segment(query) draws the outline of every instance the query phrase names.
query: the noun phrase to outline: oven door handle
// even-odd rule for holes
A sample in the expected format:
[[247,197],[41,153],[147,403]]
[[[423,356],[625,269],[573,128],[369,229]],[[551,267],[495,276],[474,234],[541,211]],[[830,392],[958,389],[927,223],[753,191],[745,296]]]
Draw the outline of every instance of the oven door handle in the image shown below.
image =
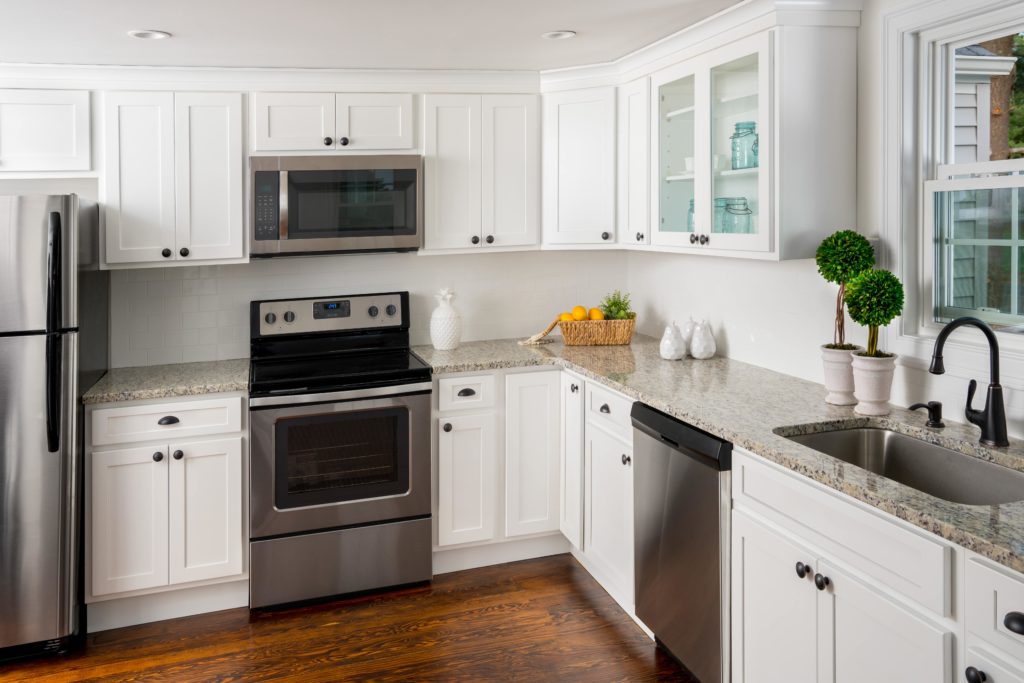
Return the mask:
[[351,400],[381,398],[428,392],[432,390],[432,381],[411,384],[395,385],[326,393],[272,396],[249,398],[249,408],[292,406],[303,404],[345,401]]

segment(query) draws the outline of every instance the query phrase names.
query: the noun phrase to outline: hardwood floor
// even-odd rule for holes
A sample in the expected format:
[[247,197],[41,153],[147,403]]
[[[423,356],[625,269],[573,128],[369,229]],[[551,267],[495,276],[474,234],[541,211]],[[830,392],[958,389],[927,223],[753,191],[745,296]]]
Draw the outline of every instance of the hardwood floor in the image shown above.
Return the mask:
[[0,681],[299,681],[661,681],[696,682],[678,664],[655,648],[652,642],[570,555],[562,555],[437,576],[432,585],[283,610],[254,612],[238,609],[91,634],[84,650],[73,655],[0,665]]

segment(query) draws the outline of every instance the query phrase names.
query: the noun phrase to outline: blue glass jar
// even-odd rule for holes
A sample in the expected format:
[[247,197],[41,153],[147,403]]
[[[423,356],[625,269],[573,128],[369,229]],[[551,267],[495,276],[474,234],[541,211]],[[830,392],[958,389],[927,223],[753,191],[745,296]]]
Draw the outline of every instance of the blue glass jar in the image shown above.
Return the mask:
[[720,197],[716,197],[713,201],[713,232],[719,233],[726,232],[725,225],[726,210],[727,202],[732,198]]
[[734,170],[758,167],[758,141],[759,137],[756,131],[756,122],[750,121],[736,122],[734,134],[730,137],[731,143],[731,165]]
[[687,232],[694,232],[694,215],[695,211],[694,204],[694,199],[690,199],[689,202],[686,227],[687,227]]
[[752,230],[751,216],[752,212],[745,197],[733,197],[725,199],[725,203],[723,219],[723,232],[738,234],[749,234]]

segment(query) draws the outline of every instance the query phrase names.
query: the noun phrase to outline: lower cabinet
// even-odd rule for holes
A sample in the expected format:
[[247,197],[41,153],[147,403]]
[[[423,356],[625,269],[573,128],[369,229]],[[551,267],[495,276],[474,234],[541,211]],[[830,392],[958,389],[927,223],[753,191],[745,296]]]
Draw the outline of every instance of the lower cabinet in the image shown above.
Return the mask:
[[589,423],[585,426],[586,517],[584,525],[586,530],[585,557],[596,569],[596,577],[617,601],[631,611],[634,603],[634,581],[632,445]]
[[559,529],[572,545],[581,550],[585,549],[583,519],[584,521],[584,381],[578,376],[563,371],[560,380],[560,440],[559,444],[560,494],[560,508]]
[[506,501],[505,534],[510,537],[558,531],[560,514],[559,494],[560,486],[559,427],[560,371],[540,372],[508,375],[506,379],[505,462],[505,497]]
[[438,443],[438,545],[443,546],[489,540],[495,537],[495,502],[497,495],[497,416],[492,412],[482,414],[442,417],[439,422]]

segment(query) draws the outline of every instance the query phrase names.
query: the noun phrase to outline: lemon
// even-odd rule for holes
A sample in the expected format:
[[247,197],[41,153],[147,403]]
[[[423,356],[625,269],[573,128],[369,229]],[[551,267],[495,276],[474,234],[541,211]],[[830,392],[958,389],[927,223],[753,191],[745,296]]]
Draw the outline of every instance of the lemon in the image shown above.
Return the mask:
[[605,316],[603,312],[600,308],[594,308],[589,309],[589,320],[604,320]]
[[558,319],[561,321],[572,321],[574,320],[573,315],[567,312],[564,312],[560,314]]
[[588,319],[588,313],[587,309],[582,306],[578,306],[573,307],[571,314],[573,320],[580,321]]

